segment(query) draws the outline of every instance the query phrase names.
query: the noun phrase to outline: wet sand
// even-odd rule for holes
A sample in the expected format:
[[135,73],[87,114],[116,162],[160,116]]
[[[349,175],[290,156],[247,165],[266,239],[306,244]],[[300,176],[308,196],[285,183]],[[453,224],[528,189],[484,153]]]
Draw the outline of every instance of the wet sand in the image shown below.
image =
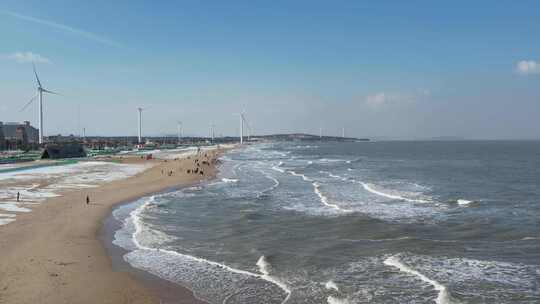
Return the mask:
[[[121,161],[128,163],[153,163],[153,167],[132,177],[122,180],[111,182],[96,188],[64,192],[61,197],[50,198],[45,202],[32,208],[30,213],[19,213],[15,222],[0,227],[0,303],[160,303],[162,294],[173,296],[182,303],[200,303],[189,290],[177,285],[165,284],[160,281],[153,281],[150,276],[138,276],[135,271],[113,270],[112,263],[100,234],[103,223],[115,205],[134,200],[142,196],[172,188],[193,184],[214,176],[216,172],[216,165],[211,160],[209,165],[203,165],[204,174],[187,174],[186,170],[196,168],[193,162],[196,157],[192,156],[188,159],[168,160],[145,160],[135,157],[125,158]],[[217,157],[218,151],[205,151],[211,159]],[[85,198],[90,195],[90,204],[86,205]],[[142,284],[135,276],[144,279]]]

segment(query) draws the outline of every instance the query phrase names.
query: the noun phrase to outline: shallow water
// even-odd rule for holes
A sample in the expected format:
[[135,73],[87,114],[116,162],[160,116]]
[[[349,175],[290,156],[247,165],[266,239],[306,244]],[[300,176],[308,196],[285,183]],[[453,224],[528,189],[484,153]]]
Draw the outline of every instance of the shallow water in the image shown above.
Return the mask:
[[539,303],[540,297],[540,142],[376,142],[372,143],[318,143],[307,145],[292,143],[262,144],[231,152],[224,156],[222,169],[217,179],[195,187],[144,198],[114,210],[114,216],[125,224],[116,232],[114,243],[130,251],[124,258],[135,267],[146,270],[168,280],[190,287],[197,296],[212,303]]

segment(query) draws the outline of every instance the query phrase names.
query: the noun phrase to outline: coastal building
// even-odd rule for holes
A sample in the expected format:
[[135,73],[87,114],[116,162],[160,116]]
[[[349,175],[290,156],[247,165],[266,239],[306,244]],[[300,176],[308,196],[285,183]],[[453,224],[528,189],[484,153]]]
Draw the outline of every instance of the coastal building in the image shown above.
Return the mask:
[[32,146],[38,144],[39,136],[39,130],[30,125],[30,121],[24,121],[23,123],[11,122],[0,122],[0,150],[11,149],[27,149]]
[[63,143],[59,144],[48,144],[43,151],[41,158],[44,159],[54,159],[71,158],[75,158],[86,157],[86,152],[82,144],[78,143]]
[[6,142],[5,144],[5,139],[3,131],[3,124],[4,123],[0,122],[0,151],[5,150]]

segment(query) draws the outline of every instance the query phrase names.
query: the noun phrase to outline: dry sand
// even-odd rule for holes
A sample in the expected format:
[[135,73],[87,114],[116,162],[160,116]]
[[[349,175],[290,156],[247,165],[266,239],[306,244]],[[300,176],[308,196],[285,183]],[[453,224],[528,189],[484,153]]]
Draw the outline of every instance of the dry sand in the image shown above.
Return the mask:
[[[196,183],[215,174],[215,166],[204,166],[204,175],[186,173],[186,169],[194,168],[193,155],[190,159],[172,160],[142,160],[138,158],[126,158],[124,162],[152,162],[155,166],[135,176],[123,180],[112,182],[96,188],[66,192],[60,197],[52,198],[33,208],[32,212],[25,214],[18,214],[15,222],[0,227],[0,303],[20,304],[51,303],[160,303],[160,299],[155,291],[148,289],[126,272],[114,272],[111,267],[111,261],[98,235],[104,219],[110,214],[112,207],[120,203],[131,201],[139,197],[174,187]],[[203,303],[194,298],[190,291],[179,286],[175,293],[181,295],[181,303]],[[205,151],[212,158],[219,151]],[[86,195],[90,195],[91,203],[87,206],[85,201]],[[170,170],[174,171],[172,177],[166,173]]]

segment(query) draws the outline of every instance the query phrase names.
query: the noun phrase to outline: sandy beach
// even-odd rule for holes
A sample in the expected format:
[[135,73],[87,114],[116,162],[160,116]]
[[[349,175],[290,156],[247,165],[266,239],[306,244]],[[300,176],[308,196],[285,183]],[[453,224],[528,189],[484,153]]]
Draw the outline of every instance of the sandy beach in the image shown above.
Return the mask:
[[[214,176],[217,167],[213,161],[221,151],[214,150],[201,152],[200,161],[208,160],[208,164],[201,165],[205,174],[186,173],[188,169],[196,168],[194,157],[166,160],[145,160],[138,157],[127,157],[121,160],[125,163],[140,163],[153,164],[150,168],[141,173],[126,179],[110,182],[95,188],[66,191],[59,197],[48,198],[46,202],[32,208],[32,212],[18,214],[15,222],[0,227],[0,303],[160,303],[160,298],[156,291],[145,287],[129,273],[112,271],[111,260],[98,236],[104,220],[110,213],[114,205],[134,200],[139,197],[171,188],[193,184]],[[181,303],[200,303],[189,290],[179,286],[175,293],[181,297]],[[86,195],[90,196],[90,204],[86,204]]]

